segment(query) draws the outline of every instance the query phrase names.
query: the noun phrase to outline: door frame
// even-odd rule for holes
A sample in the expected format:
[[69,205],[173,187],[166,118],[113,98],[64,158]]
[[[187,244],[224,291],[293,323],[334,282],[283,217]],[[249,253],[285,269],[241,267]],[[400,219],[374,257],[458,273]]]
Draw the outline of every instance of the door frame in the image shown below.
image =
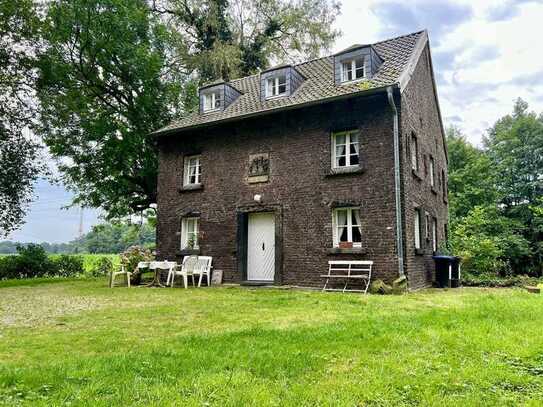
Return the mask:
[[280,205],[259,205],[257,206],[252,206],[238,207],[236,216],[237,220],[237,248],[236,252],[238,271],[241,278],[241,283],[260,283],[257,281],[247,281],[248,239],[248,224],[249,214],[263,212],[274,214],[275,237],[274,280],[262,282],[262,284],[269,284],[282,285],[283,260],[282,219],[282,209]]

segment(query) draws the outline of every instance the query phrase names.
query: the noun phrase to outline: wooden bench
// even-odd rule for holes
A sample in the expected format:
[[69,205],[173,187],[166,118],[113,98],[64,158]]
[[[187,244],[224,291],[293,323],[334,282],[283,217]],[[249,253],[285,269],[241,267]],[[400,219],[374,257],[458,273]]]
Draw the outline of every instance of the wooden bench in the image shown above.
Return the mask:
[[[340,261],[328,261],[329,266],[328,273],[320,276],[326,279],[326,281],[322,291],[340,291],[344,292],[348,291],[353,292],[360,292],[367,293],[370,284],[373,261],[353,260],[344,260]],[[330,280],[344,280],[345,282],[343,289],[339,289],[327,288]],[[361,281],[364,285],[364,289],[347,289],[348,284],[353,281]]]

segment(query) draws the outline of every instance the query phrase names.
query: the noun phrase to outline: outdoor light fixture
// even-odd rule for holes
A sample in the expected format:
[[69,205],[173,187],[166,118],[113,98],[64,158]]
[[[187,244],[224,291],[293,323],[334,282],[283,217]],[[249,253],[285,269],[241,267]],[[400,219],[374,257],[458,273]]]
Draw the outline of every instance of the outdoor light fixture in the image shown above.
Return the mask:
[[254,197],[254,201],[257,202],[261,202],[262,198],[263,197],[259,194],[255,194]]

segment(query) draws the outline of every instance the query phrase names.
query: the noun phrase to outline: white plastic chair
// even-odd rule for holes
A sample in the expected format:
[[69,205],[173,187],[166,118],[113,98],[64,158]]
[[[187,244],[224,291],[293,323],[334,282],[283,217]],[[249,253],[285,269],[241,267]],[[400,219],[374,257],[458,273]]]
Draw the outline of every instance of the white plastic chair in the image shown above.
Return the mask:
[[174,281],[175,276],[183,276],[184,287],[188,289],[188,276],[191,276],[193,284],[195,286],[194,274],[194,270],[197,264],[198,260],[198,256],[185,256],[182,263],[180,267],[176,265],[176,267],[170,268],[168,275],[167,282],[171,287],[173,287]]
[[208,287],[210,284],[212,257],[208,256],[198,256],[198,261],[193,273],[195,275],[199,275],[199,280],[198,287],[201,287],[202,277],[206,275]]
[[117,272],[112,271],[110,274],[110,278],[109,285],[110,288],[113,288],[115,281],[115,277],[119,275],[126,275],[127,287],[130,288],[130,281],[132,273],[126,270],[124,265],[121,265],[121,267],[120,271],[115,271]]

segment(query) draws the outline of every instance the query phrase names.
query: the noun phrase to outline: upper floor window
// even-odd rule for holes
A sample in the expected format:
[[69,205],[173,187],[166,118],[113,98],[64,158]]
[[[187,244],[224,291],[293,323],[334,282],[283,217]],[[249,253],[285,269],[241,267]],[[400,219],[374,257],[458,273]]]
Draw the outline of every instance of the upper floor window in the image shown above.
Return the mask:
[[185,158],[184,165],[184,175],[183,184],[184,186],[193,185],[199,185],[201,180],[200,181],[201,175],[201,164],[200,155],[194,156],[189,156]]
[[350,60],[341,61],[341,81],[346,82],[364,78],[365,76],[364,58],[358,58]]
[[429,162],[429,171],[430,183],[431,187],[435,187],[435,165],[434,158],[431,156],[430,155]]
[[357,131],[347,131],[349,132],[332,133],[332,164],[333,168],[338,168],[354,166],[358,166],[360,161],[359,156],[359,136]]
[[287,82],[286,75],[280,75],[273,77],[266,79],[266,97],[268,98],[280,96],[285,95],[287,91],[287,85],[286,87]]
[[193,249],[197,249],[199,248],[198,244],[199,218],[195,217],[189,217],[185,218],[182,218],[181,227],[181,250]]
[[212,92],[204,93],[202,97],[203,97],[203,112],[208,112],[217,110],[221,109],[221,92],[219,91],[214,91]]
[[352,244],[352,247],[361,247],[361,231],[360,208],[339,208],[334,210],[333,215],[333,239],[334,247],[340,247],[342,243]]
[[416,136],[413,132],[411,135],[410,142],[411,167],[414,171],[418,171],[419,167],[418,150],[418,141]]

